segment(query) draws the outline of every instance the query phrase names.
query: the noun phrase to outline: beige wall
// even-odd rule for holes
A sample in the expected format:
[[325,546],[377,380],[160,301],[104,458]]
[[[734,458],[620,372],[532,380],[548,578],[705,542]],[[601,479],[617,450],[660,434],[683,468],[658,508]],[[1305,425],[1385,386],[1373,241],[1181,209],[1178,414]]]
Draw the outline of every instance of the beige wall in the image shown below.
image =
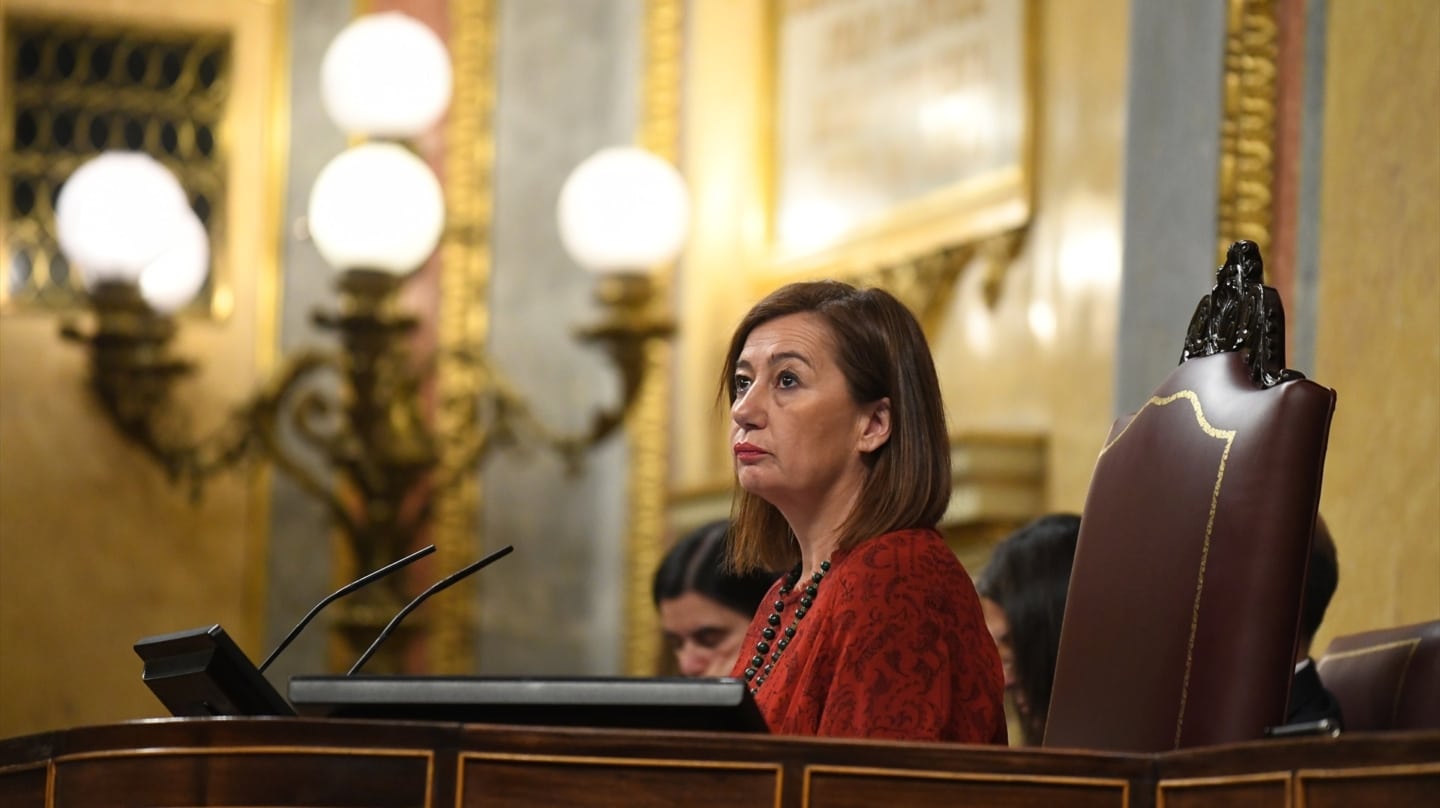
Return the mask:
[[[0,737],[65,726],[168,715],[141,681],[141,663],[130,647],[138,638],[220,622],[251,655],[258,655],[264,563],[262,481],[251,471],[219,477],[196,505],[150,461],[112,429],[88,389],[84,347],[60,341],[58,317],[8,311],[0,315]],[[182,389],[190,435],[214,429],[263,376],[273,342],[275,214],[272,167],[280,147],[269,124],[282,37],[275,16],[285,4],[240,0],[201,4],[164,0],[118,4],[104,0],[72,0],[65,8],[120,20],[230,27],[235,33],[231,118],[224,143],[232,166],[226,197],[230,242],[223,255],[233,269],[233,311],[224,323],[186,321],[175,352],[199,361],[203,370]],[[45,0],[5,0],[0,11],[34,8],[55,12]]]
[[[168,714],[141,682],[141,663],[130,647],[138,638],[220,622],[248,650],[256,654],[258,612],[250,608],[261,565],[251,531],[256,504],[244,475],[228,476],[207,490],[202,504],[193,507],[153,463],[111,429],[85,387],[84,349],[60,342],[53,319],[7,316],[0,324],[0,574],[0,737],[59,727]],[[253,349],[239,326],[226,330],[241,337],[239,348],[216,342],[206,354],[240,381],[253,378]],[[198,342],[190,340],[182,350],[198,356]]]
[[1320,233],[1321,260],[1315,378],[1338,391],[1321,506],[1336,540],[1341,567],[1340,586],[1316,643],[1321,650],[1335,634],[1440,618],[1440,284],[1440,75],[1440,5],[1430,0],[1375,3],[1364,0],[1329,0]]

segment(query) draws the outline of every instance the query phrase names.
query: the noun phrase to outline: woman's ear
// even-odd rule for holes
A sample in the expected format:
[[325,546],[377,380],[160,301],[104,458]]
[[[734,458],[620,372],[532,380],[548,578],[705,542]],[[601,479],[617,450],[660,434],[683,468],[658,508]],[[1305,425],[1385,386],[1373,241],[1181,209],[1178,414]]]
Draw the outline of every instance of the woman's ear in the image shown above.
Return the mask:
[[891,403],[889,397],[885,397],[867,407],[868,411],[858,442],[858,448],[863,453],[868,453],[879,449],[889,440],[891,428]]

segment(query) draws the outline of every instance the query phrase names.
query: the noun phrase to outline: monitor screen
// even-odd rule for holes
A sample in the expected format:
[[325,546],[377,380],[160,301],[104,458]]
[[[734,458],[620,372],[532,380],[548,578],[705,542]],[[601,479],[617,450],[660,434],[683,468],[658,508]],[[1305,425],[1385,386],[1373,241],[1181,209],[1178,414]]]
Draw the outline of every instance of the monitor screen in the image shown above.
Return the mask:
[[276,716],[295,715],[294,709],[274,688],[219,624],[163,635],[144,638],[135,643],[134,650],[144,662],[143,681],[174,716]]

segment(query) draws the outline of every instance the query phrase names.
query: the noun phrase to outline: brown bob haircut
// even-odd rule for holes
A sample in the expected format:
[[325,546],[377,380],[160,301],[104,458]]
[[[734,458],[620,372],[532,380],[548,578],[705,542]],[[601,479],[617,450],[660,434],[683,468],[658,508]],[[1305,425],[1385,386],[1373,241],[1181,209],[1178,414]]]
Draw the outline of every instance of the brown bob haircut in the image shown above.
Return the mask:
[[[892,295],[880,289],[860,289],[838,281],[812,281],[787,284],[760,301],[747,313],[733,334],[721,378],[720,392],[733,406],[736,396],[734,381],[738,359],[753,329],[769,321],[792,314],[813,313],[828,326],[840,368],[853,401],[863,405],[890,397],[891,429],[888,442],[866,456],[869,476],[842,527],[837,549],[848,549],[869,538],[899,529],[936,527],[945,510],[951,493],[950,453],[943,405],[935,366],[924,335],[914,315]],[[731,564],[738,570],[790,568],[800,562],[800,551],[787,522],[776,507],[736,485],[732,508]]]

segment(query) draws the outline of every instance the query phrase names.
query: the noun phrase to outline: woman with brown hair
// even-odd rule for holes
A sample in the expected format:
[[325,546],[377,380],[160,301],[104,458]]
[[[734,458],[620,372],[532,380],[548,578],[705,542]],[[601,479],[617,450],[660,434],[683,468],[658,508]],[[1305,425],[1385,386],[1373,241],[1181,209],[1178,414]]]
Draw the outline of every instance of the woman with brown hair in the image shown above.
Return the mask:
[[734,333],[725,363],[721,392],[731,400],[731,436],[737,485],[733,508],[732,562],[739,569],[791,569],[772,589],[751,625],[733,674],[747,680],[772,733],[1003,744],[1006,740],[1000,662],[971,580],[936,530],[950,495],[949,445],[938,381],[925,337],[912,314],[890,294],[831,281],[793,283],[774,292],[749,311]]

